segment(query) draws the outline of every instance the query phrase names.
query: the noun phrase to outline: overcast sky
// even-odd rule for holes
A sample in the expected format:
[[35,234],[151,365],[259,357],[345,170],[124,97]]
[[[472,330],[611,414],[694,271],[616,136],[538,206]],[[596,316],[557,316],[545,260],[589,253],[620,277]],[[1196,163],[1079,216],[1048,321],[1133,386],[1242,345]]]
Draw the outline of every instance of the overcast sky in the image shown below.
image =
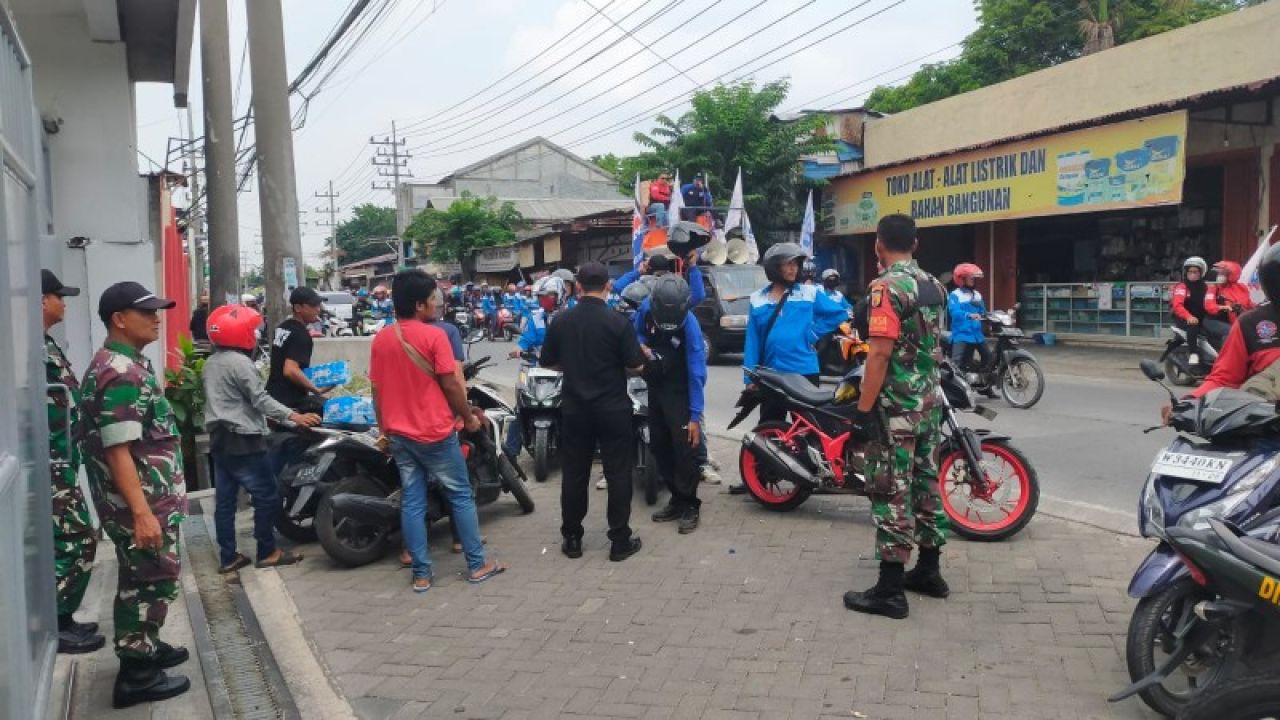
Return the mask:
[[[362,201],[392,205],[389,190],[374,190],[369,136],[390,133],[392,120],[407,131],[413,177],[430,181],[539,134],[581,155],[634,152],[633,132],[652,128],[652,117],[662,110],[674,115],[688,107],[684,98],[699,85],[750,77],[762,83],[788,76],[792,92],[783,110],[858,106],[876,82],[902,82],[918,64],[954,57],[957,43],[976,26],[970,0],[545,0],[392,0],[390,10],[311,102],[305,126],[294,134],[297,180],[305,255],[314,264],[328,234],[317,209],[328,202],[313,197],[333,180],[343,218]],[[289,79],[296,77],[344,13],[350,0],[283,0]],[[168,85],[138,85],[139,150],[163,164],[168,137],[186,134],[186,114],[173,109]],[[239,202],[240,244],[258,263],[261,258],[256,182],[249,183]],[[237,85],[245,39],[244,1],[230,0],[232,85]],[[199,42],[193,52],[190,95],[196,135],[202,134]],[[248,108],[251,92],[247,66],[238,92],[237,117]],[[837,31],[832,38],[778,60]],[[510,73],[506,79],[470,100],[474,95]],[[156,168],[140,155],[140,169]],[[176,158],[170,169],[182,170]]]

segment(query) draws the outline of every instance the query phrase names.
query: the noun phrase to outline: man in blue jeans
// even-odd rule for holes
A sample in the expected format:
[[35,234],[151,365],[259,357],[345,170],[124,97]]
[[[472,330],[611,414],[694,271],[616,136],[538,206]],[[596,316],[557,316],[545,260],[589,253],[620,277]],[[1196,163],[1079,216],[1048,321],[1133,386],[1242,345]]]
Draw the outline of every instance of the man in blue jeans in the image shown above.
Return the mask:
[[300,561],[301,555],[276,548],[273,523],[280,508],[275,475],[267,449],[268,419],[310,427],[320,424],[320,417],[314,414],[297,413],[270,396],[259,373],[250,356],[256,346],[261,317],[254,309],[239,305],[223,305],[208,315],[207,331],[216,351],[205,361],[202,377],[206,396],[205,425],[210,434],[216,485],[215,525],[220,553],[220,573],[234,573],[252,562],[237,551],[234,518],[240,488],[249,492],[254,508],[254,533],[257,544],[257,566],[261,568],[292,564]]
[[427,324],[431,317],[431,299],[436,289],[436,281],[417,269],[398,273],[393,280],[392,295],[397,323],[380,331],[372,342],[369,374],[373,387],[373,399],[379,427],[388,439],[401,477],[401,521],[404,543],[412,561],[412,590],[418,594],[429,591],[432,581],[432,565],[428,550],[426,524],[428,474],[441,485],[450,505],[450,520],[456,530],[469,568],[468,582],[481,583],[507,570],[505,566],[485,556],[474,499],[457,433],[458,419],[468,432],[479,430],[480,422],[473,414],[445,332]]

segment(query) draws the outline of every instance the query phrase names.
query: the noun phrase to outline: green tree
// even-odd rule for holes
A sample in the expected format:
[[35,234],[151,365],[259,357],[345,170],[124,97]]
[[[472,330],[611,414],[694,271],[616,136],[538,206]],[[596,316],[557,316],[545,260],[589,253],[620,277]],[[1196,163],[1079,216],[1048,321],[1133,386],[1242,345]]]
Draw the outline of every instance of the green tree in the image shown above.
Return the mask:
[[817,132],[825,124],[822,116],[807,116],[793,122],[781,122],[771,118],[786,97],[790,84],[784,79],[758,87],[752,81],[717,86],[694,94],[691,109],[677,118],[659,115],[650,133],[636,133],[633,139],[645,149],[638,155],[620,158],[610,155],[596,157],[594,162],[617,177],[621,191],[631,196],[637,172],[643,179],[653,179],[660,171],[680,172],[683,182],[690,182],[697,171],[705,175],[719,205],[727,205],[739,167],[744,175],[744,201],[755,228],[776,229],[798,224],[801,210],[798,190],[801,184],[800,156],[830,150],[834,143]]
[[1064,0],[975,0],[979,27],[965,39],[960,57],[948,62],[926,65],[902,86],[877,86],[864,103],[870,109],[893,113],[1000,82],[1080,57],[1088,48],[1096,51],[1110,45],[1127,43],[1229,12],[1247,5],[1258,4],[1256,0],[1082,0],[1074,6]]
[[338,224],[335,229],[336,242],[340,256],[336,262],[341,265],[355,262],[391,252],[383,242],[369,242],[375,239],[394,237],[396,233],[396,212],[394,208],[377,206],[371,203],[366,203],[355,207],[351,218]]
[[419,254],[430,257],[437,262],[456,262],[469,269],[471,253],[478,249],[511,243],[516,240],[515,231],[524,225],[523,218],[510,201],[498,204],[496,197],[481,198],[465,192],[445,210],[430,208],[419,213],[405,230],[404,238],[414,243]]

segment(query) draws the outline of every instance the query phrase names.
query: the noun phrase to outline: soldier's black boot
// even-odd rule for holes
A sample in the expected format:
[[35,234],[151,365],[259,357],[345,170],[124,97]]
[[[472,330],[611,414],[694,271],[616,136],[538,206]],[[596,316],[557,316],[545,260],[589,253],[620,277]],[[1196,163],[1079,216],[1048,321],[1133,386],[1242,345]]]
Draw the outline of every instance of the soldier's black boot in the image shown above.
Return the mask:
[[140,703],[159,701],[175,697],[189,690],[191,681],[183,675],[169,675],[154,665],[153,660],[121,658],[119,672],[115,681],[113,692],[113,706],[118,709],[129,707]]
[[64,616],[58,618],[58,645],[57,652],[65,654],[85,654],[97,651],[105,645],[105,638],[101,635],[96,633],[97,624],[83,624],[75,622],[71,616]]
[[184,647],[178,646],[176,647],[162,641],[158,641],[155,653],[151,661],[152,664],[159,669],[167,669],[180,665],[188,660],[190,656],[189,651]]
[[864,592],[851,591],[844,595],[844,603],[847,609],[863,613],[881,615],[895,619],[906,619],[909,614],[909,605],[903,589],[904,564],[881,561],[879,579],[876,585]]
[[949,597],[949,587],[940,572],[939,560],[940,556],[940,548],[921,548],[916,567],[905,574],[903,584],[906,589],[922,594],[941,599]]

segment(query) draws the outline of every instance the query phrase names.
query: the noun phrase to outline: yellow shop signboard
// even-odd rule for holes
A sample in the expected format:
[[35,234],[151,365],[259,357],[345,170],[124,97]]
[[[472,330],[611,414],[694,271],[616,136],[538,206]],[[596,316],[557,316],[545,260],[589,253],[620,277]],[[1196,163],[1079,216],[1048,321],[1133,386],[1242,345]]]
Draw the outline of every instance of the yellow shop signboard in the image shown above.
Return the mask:
[[909,214],[923,227],[1109,210],[1180,203],[1185,169],[1187,114],[1183,111],[1007,144],[849,176],[834,181],[834,234],[873,233],[880,218],[893,213]]

